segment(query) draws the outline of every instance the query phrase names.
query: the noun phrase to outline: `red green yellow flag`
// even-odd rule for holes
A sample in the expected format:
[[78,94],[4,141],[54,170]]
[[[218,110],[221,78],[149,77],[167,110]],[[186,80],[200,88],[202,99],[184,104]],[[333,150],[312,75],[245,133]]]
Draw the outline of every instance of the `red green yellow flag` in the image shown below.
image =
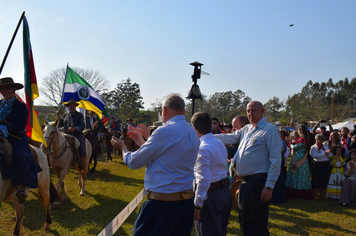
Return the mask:
[[38,88],[35,71],[32,50],[30,40],[30,36],[28,23],[26,18],[27,17],[23,16],[23,44],[24,66],[24,73],[25,75],[24,82],[26,102],[27,108],[29,112],[28,122],[26,128],[26,132],[27,136],[36,141],[43,143],[46,147],[47,145],[41,130],[40,124],[38,120],[37,115],[34,109],[34,101],[39,95]]

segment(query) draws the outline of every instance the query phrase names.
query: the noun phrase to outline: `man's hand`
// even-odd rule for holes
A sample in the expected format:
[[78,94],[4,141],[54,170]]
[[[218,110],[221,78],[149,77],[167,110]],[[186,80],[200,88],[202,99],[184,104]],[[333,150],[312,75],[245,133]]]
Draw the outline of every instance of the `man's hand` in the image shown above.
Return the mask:
[[[145,143],[145,140],[144,140],[141,132],[135,131],[130,131],[127,133],[130,138],[140,147]],[[134,129],[137,130],[139,129]]]
[[143,137],[147,140],[150,135],[150,130],[144,125],[146,124],[140,124],[139,126],[140,130],[143,135]]
[[200,218],[200,209],[198,210],[199,209],[195,209],[194,212],[194,220],[199,220]]
[[143,134],[141,130],[140,131],[140,127],[138,128],[135,127],[131,125],[129,125],[129,130],[133,132],[137,132],[139,135],[143,136]]
[[69,127],[68,130],[68,132],[72,132],[71,133],[75,131],[77,129],[74,127]]
[[122,152],[122,159],[124,159],[125,153],[129,151],[128,150],[124,143],[121,140],[114,136],[112,136],[111,143],[114,148],[118,150],[121,150]]
[[261,196],[261,201],[264,202],[268,202],[270,201],[272,196],[272,191],[274,190],[270,189],[270,190],[265,187],[264,186]]
[[58,117],[59,117],[61,113],[61,110],[60,109],[56,111],[57,118]]
[[121,140],[114,136],[112,136],[111,143],[114,148],[118,150],[122,150],[125,145]]

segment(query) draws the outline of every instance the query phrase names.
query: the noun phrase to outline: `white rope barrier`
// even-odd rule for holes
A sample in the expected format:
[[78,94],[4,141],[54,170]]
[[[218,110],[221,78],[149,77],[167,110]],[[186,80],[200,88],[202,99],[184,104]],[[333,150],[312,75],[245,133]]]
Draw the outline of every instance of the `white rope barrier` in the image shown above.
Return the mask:
[[143,195],[144,190],[143,190],[123,209],[98,235],[99,236],[112,236],[119,228],[125,221],[128,217],[134,210],[138,205],[140,203],[144,196]]

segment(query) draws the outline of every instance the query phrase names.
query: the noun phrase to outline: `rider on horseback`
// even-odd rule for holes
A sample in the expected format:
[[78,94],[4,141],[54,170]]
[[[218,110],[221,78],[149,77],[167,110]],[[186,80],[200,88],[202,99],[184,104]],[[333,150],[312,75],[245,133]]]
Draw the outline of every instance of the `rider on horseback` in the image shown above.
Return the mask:
[[61,110],[57,110],[57,116],[59,120],[59,124],[58,122],[59,127],[63,127],[64,132],[68,134],[70,134],[76,137],[80,143],[79,149],[78,150],[79,154],[79,158],[77,160],[79,170],[83,170],[84,166],[85,158],[86,154],[85,143],[84,137],[82,131],[83,131],[85,127],[84,118],[83,114],[77,111],[76,110],[76,106],[80,105],[73,99],[71,99],[67,102],[66,106],[68,107],[69,112],[65,114],[64,114],[62,119],[60,119]]
[[4,99],[0,101],[0,127],[2,135],[10,142],[13,147],[12,152],[12,165],[10,169],[9,176],[11,180],[11,185],[17,188],[15,198],[18,202],[23,203],[27,197],[27,192],[26,188],[38,188],[38,182],[37,171],[34,159],[29,148],[28,140],[30,139],[26,135],[25,129],[28,121],[28,111],[26,105],[22,102],[15,98],[15,90],[22,89],[23,85],[18,83],[14,83],[13,79],[9,77],[0,79],[0,91]]

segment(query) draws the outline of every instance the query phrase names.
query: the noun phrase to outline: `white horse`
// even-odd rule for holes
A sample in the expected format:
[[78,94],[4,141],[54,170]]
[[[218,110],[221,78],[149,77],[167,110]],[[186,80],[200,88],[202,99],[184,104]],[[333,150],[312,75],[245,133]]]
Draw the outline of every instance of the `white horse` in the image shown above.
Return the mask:
[[86,146],[86,156],[83,170],[79,170],[76,160],[75,156],[73,154],[69,144],[66,139],[57,127],[58,122],[58,118],[55,122],[49,122],[45,121],[46,126],[43,131],[45,139],[46,140],[50,155],[50,164],[53,168],[58,178],[57,186],[57,190],[60,192],[62,188],[62,198],[64,201],[67,197],[66,189],[64,183],[64,179],[70,167],[71,168],[75,168],[78,172],[79,177],[78,182],[81,190],[79,195],[84,196],[85,190],[85,182],[87,178],[87,174],[88,170],[89,160],[92,153],[92,149],[91,145],[89,141],[85,140]]
[[[38,148],[34,147],[37,153],[39,164],[42,170],[42,171],[38,173],[38,190],[39,199],[42,200],[42,203],[46,210],[46,216],[45,231],[49,231],[52,221],[51,217],[50,212],[51,203],[60,199],[60,197],[55,188],[51,182],[48,163],[47,159],[44,153]],[[2,174],[0,171],[0,201],[8,201],[12,200],[15,206],[17,219],[16,224],[13,235],[19,235],[21,227],[24,214],[24,203],[19,203],[15,198],[15,192],[16,188],[11,185],[11,179],[2,180]],[[4,141],[1,138],[1,145]]]

